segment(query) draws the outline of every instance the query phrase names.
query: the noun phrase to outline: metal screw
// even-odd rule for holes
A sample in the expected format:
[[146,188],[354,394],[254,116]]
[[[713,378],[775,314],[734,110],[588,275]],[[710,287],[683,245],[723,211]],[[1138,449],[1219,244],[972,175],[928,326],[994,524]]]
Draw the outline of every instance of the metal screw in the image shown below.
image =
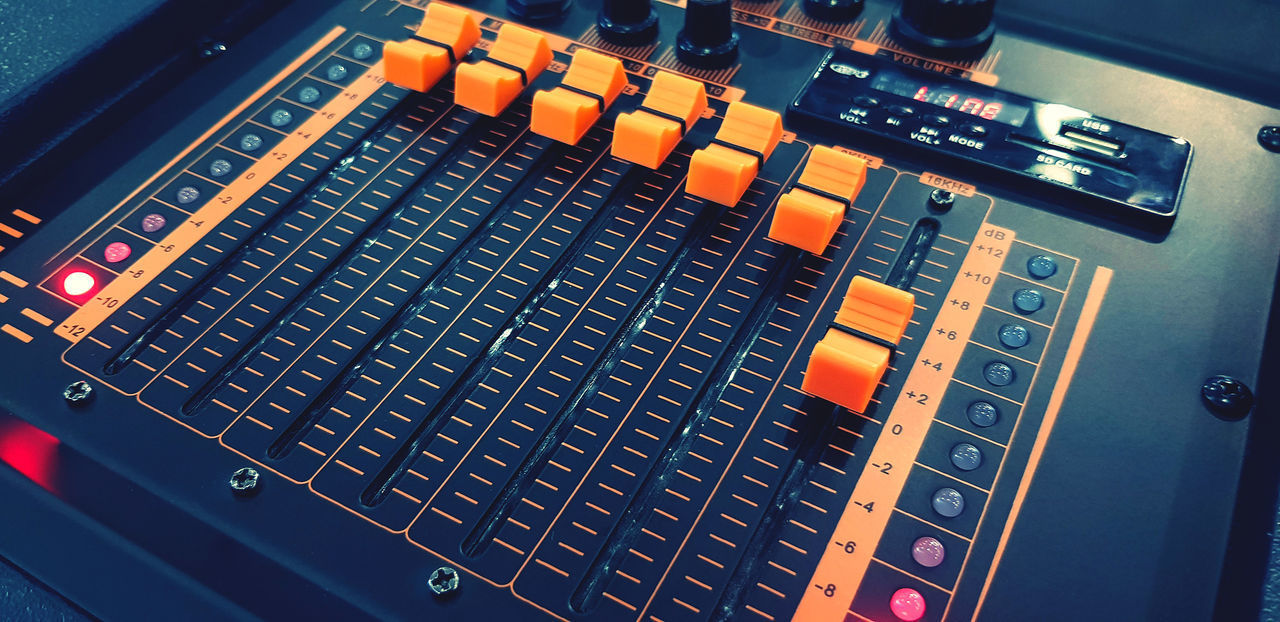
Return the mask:
[[428,580],[428,586],[437,597],[442,597],[450,594],[456,591],[459,586],[459,576],[456,570],[450,567],[443,566],[433,571]]
[[952,192],[940,189],[934,189],[930,195],[929,202],[932,207],[941,211],[948,211],[954,204],[955,200],[955,196]]
[[1234,420],[1242,418],[1247,415],[1254,405],[1254,397],[1251,391],[1245,384],[1234,378],[1228,376],[1220,375],[1208,378],[1204,383],[1201,390],[1202,399],[1211,412],[1221,417]]
[[234,472],[229,480],[229,485],[233,493],[238,496],[250,496],[256,493],[260,484],[260,475],[258,471],[251,467],[243,467]]
[[81,380],[72,383],[65,388],[63,392],[64,399],[69,403],[75,405],[84,403],[92,396],[93,388],[87,381]]
[[1271,152],[1280,153],[1280,126],[1265,126],[1259,130],[1257,138],[1260,144],[1266,149]]
[[215,42],[208,42],[201,46],[198,53],[201,58],[210,59],[217,57],[228,51],[226,43],[213,41]]

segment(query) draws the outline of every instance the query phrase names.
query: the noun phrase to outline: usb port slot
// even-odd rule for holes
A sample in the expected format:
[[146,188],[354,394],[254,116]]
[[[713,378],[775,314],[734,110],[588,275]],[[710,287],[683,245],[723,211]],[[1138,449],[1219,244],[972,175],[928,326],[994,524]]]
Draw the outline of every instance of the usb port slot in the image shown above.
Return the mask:
[[1060,129],[1059,134],[1072,142],[1075,146],[1085,150],[1116,158],[1121,156],[1124,150],[1124,143],[1076,128],[1064,125]]

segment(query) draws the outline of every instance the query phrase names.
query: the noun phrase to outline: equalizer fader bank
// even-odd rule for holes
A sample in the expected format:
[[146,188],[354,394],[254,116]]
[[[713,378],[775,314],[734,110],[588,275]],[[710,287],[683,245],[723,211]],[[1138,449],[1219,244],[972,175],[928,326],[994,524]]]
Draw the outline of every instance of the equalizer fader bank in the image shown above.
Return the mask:
[[1280,115],[1263,104],[1009,31],[995,32],[992,0],[663,0],[358,1],[286,5],[166,84],[25,190],[0,216],[0,461],[0,554],[93,615],[109,619],[724,620],[1239,620],[1240,576],[1262,581],[1250,527],[1249,445],[1265,429],[1270,386],[1262,360],[1280,244]]

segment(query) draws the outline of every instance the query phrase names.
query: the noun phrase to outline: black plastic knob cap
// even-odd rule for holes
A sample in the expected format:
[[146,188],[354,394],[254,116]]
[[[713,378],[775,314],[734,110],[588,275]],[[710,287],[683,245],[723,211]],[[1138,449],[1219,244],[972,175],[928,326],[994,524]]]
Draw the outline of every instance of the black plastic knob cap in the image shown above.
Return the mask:
[[649,0],[605,0],[597,17],[598,34],[607,42],[624,46],[639,46],[648,44],[656,38],[658,31],[658,18]]
[[856,19],[863,9],[865,0],[803,0],[803,10],[810,17],[818,20],[830,22],[847,22]]
[[989,46],[995,30],[994,15],[995,0],[904,0],[895,13],[891,26],[893,35],[901,42],[909,46],[920,47],[939,53],[954,55],[978,55]]
[[531,22],[548,21],[562,16],[568,11],[572,4],[572,0],[506,0],[507,11],[513,16],[521,20]]
[[684,29],[679,32],[677,38],[677,57],[681,62],[694,67],[710,69],[718,69],[730,66],[736,58],[739,40],[739,35],[734,31],[732,23],[732,8],[730,0],[686,0]]

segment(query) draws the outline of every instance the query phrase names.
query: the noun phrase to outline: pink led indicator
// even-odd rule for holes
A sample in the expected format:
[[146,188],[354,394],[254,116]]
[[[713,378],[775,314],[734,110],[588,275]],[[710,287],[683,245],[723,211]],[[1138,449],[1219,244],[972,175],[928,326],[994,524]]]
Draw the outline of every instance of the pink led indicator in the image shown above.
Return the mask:
[[894,593],[890,601],[890,609],[897,619],[907,622],[914,622],[921,619],[927,610],[924,598],[917,590],[910,588],[901,588]]
[[164,227],[166,223],[166,219],[162,215],[153,213],[145,216],[141,222],[141,228],[148,233],[153,233]]
[[938,539],[928,536],[917,538],[913,544],[911,552],[913,559],[922,566],[932,568],[939,566],[944,561],[945,555],[945,547]]
[[131,255],[131,248],[128,244],[121,242],[111,242],[104,250],[104,257],[107,262],[111,263],[115,263],[123,261]]

